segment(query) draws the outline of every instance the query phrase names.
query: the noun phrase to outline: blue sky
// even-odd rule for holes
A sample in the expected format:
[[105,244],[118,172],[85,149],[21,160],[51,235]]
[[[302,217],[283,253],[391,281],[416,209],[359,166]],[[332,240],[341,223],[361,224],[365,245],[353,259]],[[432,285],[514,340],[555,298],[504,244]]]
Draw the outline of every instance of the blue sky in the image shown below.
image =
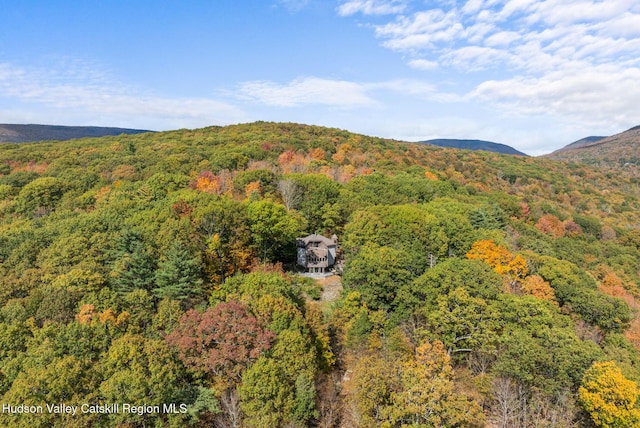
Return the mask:
[[104,0],[23,0],[2,2],[0,23],[0,123],[29,123],[112,126],[162,130],[232,124],[260,120],[296,122],[336,127],[363,134],[413,141],[435,138],[477,138],[508,144],[532,155],[547,153],[587,135],[610,135],[640,124],[640,4],[635,0],[222,0]]

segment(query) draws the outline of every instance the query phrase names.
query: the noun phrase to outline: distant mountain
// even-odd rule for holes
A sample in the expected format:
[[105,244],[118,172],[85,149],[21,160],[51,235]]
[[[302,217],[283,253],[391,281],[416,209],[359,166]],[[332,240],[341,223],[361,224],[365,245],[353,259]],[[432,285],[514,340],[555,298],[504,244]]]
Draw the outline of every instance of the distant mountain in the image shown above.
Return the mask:
[[576,141],[565,146],[564,149],[569,148],[577,148],[582,147],[601,140],[607,138],[606,136],[589,136]]
[[422,143],[434,145],[442,147],[475,150],[481,150],[505,154],[524,156],[528,156],[528,155],[513,148],[507,145],[487,141],[479,140],[453,139],[434,139],[419,142]]
[[[594,165],[608,167],[631,167],[640,166],[640,125],[623,132],[612,136],[603,138],[591,137],[577,141],[565,147],[545,156],[545,157],[558,160],[579,162]],[[590,142],[585,140],[589,138],[595,139]]]
[[113,136],[123,134],[138,134],[152,131],[134,129],[107,127],[78,126],[35,125],[31,124],[24,125],[20,124],[0,124],[0,143],[11,143],[32,142],[50,140],[66,140],[89,137]]

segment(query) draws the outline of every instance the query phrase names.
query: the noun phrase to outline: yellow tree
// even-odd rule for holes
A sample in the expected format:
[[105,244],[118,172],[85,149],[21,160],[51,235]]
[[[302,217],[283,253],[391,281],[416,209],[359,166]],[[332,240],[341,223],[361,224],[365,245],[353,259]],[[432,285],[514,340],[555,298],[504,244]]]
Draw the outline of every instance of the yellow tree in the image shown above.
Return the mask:
[[245,194],[247,199],[252,200],[257,199],[261,196],[262,192],[261,183],[258,179],[257,181],[253,181],[249,183],[245,186]]
[[614,362],[596,362],[585,372],[579,392],[579,399],[584,409],[588,412],[596,426],[606,428],[623,428],[640,426],[640,411],[635,406],[640,391],[636,383],[626,378]]
[[459,426],[474,427],[484,426],[484,419],[479,405],[455,390],[453,380],[453,370],[450,363],[450,359],[442,342],[436,341],[431,344],[427,342],[416,349],[414,358],[406,363],[401,373],[401,388],[397,391],[391,393],[392,406],[388,407],[390,414],[390,420],[395,427],[399,423],[403,426],[444,426],[455,427]]
[[203,171],[197,178],[193,184],[192,184],[194,188],[203,192],[218,194],[222,194],[225,191],[222,181],[220,177],[214,174],[209,171]]
[[498,274],[502,275],[505,281],[505,285],[511,292],[519,286],[527,275],[528,271],[526,260],[522,256],[511,253],[506,247],[497,244],[492,240],[482,240],[474,243],[471,249],[465,256],[469,259],[476,259],[481,260],[490,265]]

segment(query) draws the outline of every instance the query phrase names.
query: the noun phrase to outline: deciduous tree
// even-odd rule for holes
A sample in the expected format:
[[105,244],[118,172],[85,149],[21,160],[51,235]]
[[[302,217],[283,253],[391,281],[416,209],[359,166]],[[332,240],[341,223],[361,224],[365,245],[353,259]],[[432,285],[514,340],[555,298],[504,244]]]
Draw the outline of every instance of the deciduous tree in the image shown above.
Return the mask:
[[403,251],[389,247],[379,247],[375,245],[365,245],[355,257],[347,263],[343,277],[344,284],[349,288],[357,290],[361,293],[366,304],[373,309],[389,309],[396,304],[395,300],[398,290],[412,280],[407,253]]
[[253,240],[259,249],[263,261],[281,261],[288,258],[292,258],[295,247],[293,244],[295,240],[302,232],[306,226],[304,219],[293,212],[287,212],[286,208],[282,205],[267,201],[258,201],[248,204],[247,209]]
[[196,310],[189,310],[184,314],[175,330],[165,338],[169,344],[178,350],[180,358],[185,365],[202,372],[226,385],[238,383],[245,369],[265,351],[270,348],[275,338],[274,333],[262,327],[246,306],[236,301],[230,301],[225,303],[220,303],[202,313]]
[[593,364],[585,373],[582,383],[579,389],[579,398],[584,408],[588,412],[596,426],[606,428],[622,428],[640,426],[640,411],[635,406],[640,391],[636,383],[626,378],[614,362],[603,362]]
[[481,260],[493,267],[496,272],[504,277],[506,285],[512,290],[522,282],[528,272],[527,264],[523,257],[519,255],[513,255],[506,247],[497,244],[491,240],[481,240],[473,244],[471,250],[466,254],[467,258]]

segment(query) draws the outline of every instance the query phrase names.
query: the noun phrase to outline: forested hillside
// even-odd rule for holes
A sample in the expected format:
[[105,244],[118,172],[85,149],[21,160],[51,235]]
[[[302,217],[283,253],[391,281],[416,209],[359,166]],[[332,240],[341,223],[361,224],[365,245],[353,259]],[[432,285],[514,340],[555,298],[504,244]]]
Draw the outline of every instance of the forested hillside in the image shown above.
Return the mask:
[[[0,396],[6,405],[42,406],[43,412],[3,412],[0,417],[3,426],[34,427],[188,426],[251,427],[639,427],[640,337],[639,299],[640,227],[640,193],[637,177],[552,160],[465,151],[391,141],[322,127],[263,122],[232,126],[48,143],[0,144]],[[295,274],[295,238],[312,233],[337,234],[344,259],[341,295],[335,300],[321,298],[320,284]],[[48,412],[47,403],[78,406],[77,414]]]
[[640,176],[638,167],[640,163],[639,153],[640,149],[640,126],[636,126],[626,131],[607,137],[589,137],[571,144],[563,148],[544,156],[552,159],[566,161],[571,161],[584,163],[601,168],[606,168],[616,170],[625,170],[629,173],[633,173],[637,176]]
[[481,150],[498,153],[523,156],[527,156],[526,154],[515,149],[507,145],[481,140],[455,139],[434,139],[432,140],[420,141],[420,143],[430,144],[442,147],[472,150]]
[[9,142],[13,143],[20,142],[66,140],[91,137],[116,136],[122,134],[138,134],[152,131],[132,129],[107,127],[87,126],[67,126],[45,125],[23,124],[0,124],[0,143]]

